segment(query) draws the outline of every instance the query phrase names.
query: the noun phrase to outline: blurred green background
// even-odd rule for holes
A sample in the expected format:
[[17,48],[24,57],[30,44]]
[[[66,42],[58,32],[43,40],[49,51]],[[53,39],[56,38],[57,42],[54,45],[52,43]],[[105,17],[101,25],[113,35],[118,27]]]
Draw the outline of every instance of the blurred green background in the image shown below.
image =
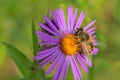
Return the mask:
[[[32,46],[31,27],[32,23],[32,19],[34,18],[36,27],[38,27],[37,22],[42,21],[43,21],[42,15],[43,16],[47,14],[47,10],[50,9],[55,10],[53,9],[61,7],[65,10],[66,10],[68,6],[72,5],[74,8],[78,8],[79,9],[78,16],[82,10],[83,11],[84,11],[86,16],[84,22],[82,26],[84,26],[91,21],[95,19],[97,20],[96,24],[95,24],[97,28],[97,36],[100,43],[100,51],[98,55],[94,56],[94,80],[120,80],[120,0],[0,0],[0,42],[7,42],[14,46],[20,50],[25,53],[25,54],[29,59],[33,60]],[[0,80],[19,80],[23,77],[19,71],[14,62],[8,54],[4,45],[0,43]],[[68,76],[70,80],[72,76]]]

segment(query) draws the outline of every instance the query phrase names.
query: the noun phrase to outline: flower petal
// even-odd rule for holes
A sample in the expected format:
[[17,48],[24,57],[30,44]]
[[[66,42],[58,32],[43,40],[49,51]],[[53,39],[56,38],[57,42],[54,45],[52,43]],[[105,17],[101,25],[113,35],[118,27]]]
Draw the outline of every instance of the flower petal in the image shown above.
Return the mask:
[[37,29],[36,33],[40,38],[42,41],[55,43],[58,44],[59,42],[60,41],[55,38],[45,33],[38,30]]
[[69,32],[75,32],[73,31],[76,19],[76,14],[77,16],[78,9],[76,8],[74,12],[73,17],[71,23],[71,31]]
[[64,19],[64,14],[62,8],[59,9],[59,14],[62,26],[64,30],[64,34],[67,30],[66,23],[65,17]]
[[87,75],[88,73],[88,69],[81,59],[77,57],[77,59],[79,63],[85,72]]
[[54,73],[53,80],[60,80],[60,75],[62,70],[61,69],[65,60],[65,56],[63,54],[63,58],[62,56],[58,63],[58,65],[56,69],[56,72]]
[[60,50],[58,50],[43,60],[39,63],[40,67],[42,68],[52,61],[54,58],[58,56],[58,51]]
[[88,34],[93,35],[95,34],[95,31],[93,31]]
[[99,44],[96,39],[96,35],[92,35],[92,38],[94,46],[97,46]]
[[69,62],[69,57],[67,55],[66,61],[67,62],[63,64],[65,64],[63,68],[64,68],[63,71],[64,69],[63,80],[67,79],[66,78],[66,76],[68,72],[70,61]]
[[36,56],[35,59],[36,61],[37,59],[37,61],[42,59],[50,55],[56,51],[56,50],[60,48],[58,46],[48,49],[42,51],[37,53],[38,54],[40,54]]
[[84,30],[86,30],[90,28],[96,21],[97,20],[95,20],[91,22],[86,26],[85,25]]
[[68,15],[68,32],[72,31],[71,30],[72,25],[70,24],[74,23],[72,21],[73,15],[73,11],[71,6],[70,6],[67,11]]
[[50,10],[51,20],[54,24],[54,25],[59,31],[58,25],[59,27],[59,25],[56,19],[57,19],[56,16],[56,14],[54,10],[53,14]]
[[54,31],[59,35],[60,35],[59,32],[53,23],[45,16],[44,17],[44,18],[46,22],[50,27],[53,31]]
[[54,13],[56,18],[56,22],[59,28],[62,33],[64,32],[64,28],[62,26],[59,14],[60,13],[56,10],[54,10]]
[[59,11],[55,10],[54,9],[54,13],[56,17],[56,21],[61,32],[65,34],[67,30],[66,23],[64,18],[64,14],[62,9],[58,10]]
[[70,58],[70,59],[72,70],[75,80],[80,80],[82,78],[82,74],[81,73],[75,60],[73,56],[71,57]]
[[75,31],[78,27],[79,29],[84,19],[84,15],[85,17],[84,12],[81,12],[81,13],[78,19],[74,29]]
[[48,42],[39,42],[36,44],[47,45],[45,46],[50,45],[58,45],[58,43]]
[[83,55],[78,54],[77,57],[79,58],[84,62],[90,67],[92,67],[92,64],[90,60],[88,59]]
[[[63,56],[64,55],[59,54],[55,60],[53,62],[49,68],[46,72],[47,75],[49,75],[54,68],[57,63]],[[59,53],[60,53],[60,52],[59,51]]]
[[94,31],[95,31],[96,28],[94,27],[91,28],[86,31],[89,33],[90,33]]
[[60,80],[62,79],[65,80],[66,79],[67,71],[68,73],[69,64],[69,60],[68,56],[65,55],[65,61],[64,61],[61,69],[61,73],[59,74],[59,78],[57,79],[61,79]]
[[41,27],[45,30],[51,33],[56,36],[60,36],[58,34],[51,30],[45,25],[42,23],[40,22],[38,23],[40,27]]
[[93,52],[91,53],[94,55],[96,55],[99,51],[99,49],[98,48],[94,48]]
[[94,46],[98,46],[100,44],[95,40],[93,40]]

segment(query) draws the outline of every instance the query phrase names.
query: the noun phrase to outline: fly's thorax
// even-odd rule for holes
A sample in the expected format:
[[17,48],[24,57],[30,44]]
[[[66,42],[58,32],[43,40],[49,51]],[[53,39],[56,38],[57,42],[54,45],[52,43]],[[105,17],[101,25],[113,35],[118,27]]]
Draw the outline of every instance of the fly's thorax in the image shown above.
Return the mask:
[[81,41],[86,41],[90,40],[90,38],[89,34],[88,34],[85,32],[83,32],[82,35],[78,36],[81,37]]

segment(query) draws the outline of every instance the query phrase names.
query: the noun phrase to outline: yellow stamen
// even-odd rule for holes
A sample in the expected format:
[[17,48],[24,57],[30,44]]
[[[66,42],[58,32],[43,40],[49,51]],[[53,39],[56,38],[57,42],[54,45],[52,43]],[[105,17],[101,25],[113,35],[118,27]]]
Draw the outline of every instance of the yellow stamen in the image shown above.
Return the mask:
[[66,54],[68,55],[72,55],[77,53],[78,49],[78,45],[76,41],[75,36],[72,34],[68,34],[66,35],[62,38],[60,43],[62,51]]

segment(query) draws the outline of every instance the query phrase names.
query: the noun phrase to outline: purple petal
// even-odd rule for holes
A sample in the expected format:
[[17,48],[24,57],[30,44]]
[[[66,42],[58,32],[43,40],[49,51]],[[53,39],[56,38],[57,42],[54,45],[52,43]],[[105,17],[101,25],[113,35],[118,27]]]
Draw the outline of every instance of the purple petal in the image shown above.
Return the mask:
[[62,56],[58,63],[58,65],[56,69],[56,72],[54,73],[53,80],[60,80],[60,75],[62,71],[61,69],[62,69],[63,64],[65,60],[65,56],[63,54],[63,58]]
[[84,30],[86,30],[90,28],[96,21],[97,20],[95,20],[91,22],[86,26],[85,25]]
[[87,75],[88,73],[88,69],[84,63],[83,63],[81,59],[77,57],[77,59],[79,63],[85,72]]
[[99,44],[100,43],[94,42],[94,46],[98,46]]
[[96,46],[99,44],[96,40],[96,35],[92,35],[92,39],[95,47]]
[[77,76],[78,76],[76,69],[72,60],[71,57],[69,57],[72,69],[74,77],[75,80],[77,80]]
[[64,61],[61,69],[61,73],[59,74],[59,78],[57,79],[59,79],[62,80],[60,79],[65,80],[66,79],[66,75],[68,71],[69,64],[69,60],[68,56],[64,55],[67,57],[65,57],[65,61]]
[[55,31],[58,35],[60,35],[59,32],[53,23],[45,16],[44,17],[44,18],[46,22],[50,27],[51,29]]
[[48,45],[58,45],[58,44],[50,42],[39,42],[36,44]]
[[72,19],[71,24],[71,32],[73,29],[75,24],[76,16],[78,9],[76,8]]
[[91,35],[95,34],[95,31],[93,31],[89,33]]
[[[49,39],[40,38],[38,39],[42,42],[40,42],[41,44],[44,43],[42,44],[46,43],[53,44],[57,44],[55,45],[59,44],[59,41],[55,41],[51,40],[48,38]],[[47,37],[46,36],[46,38],[47,38]]]
[[76,67],[76,69],[80,78],[82,78],[82,75],[76,62],[74,58],[73,59],[74,63]]
[[49,42],[57,44],[60,43],[58,42],[60,41],[55,38],[51,36],[50,36],[47,34],[38,30],[37,29],[36,33],[40,38],[40,40],[47,42]]
[[82,79],[82,75],[75,60],[72,56],[70,60],[71,64],[72,70],[75,80],[80,80],[81,77]]
[[78,27],[79,29],[84,19],[84,15],[85,17],[84,12],[81,12],[81,13],[78,19],[74,29],[75,31]]
[[94,27],[91,28],[86,31],[89,33],[90,33],[94,31],[95,31],[96,28]]
[[42,65],[40,67],[42,68],[52,61],[57,55],[58,57],[58,51],[59,51],[58,49],[55,53],[49,56],[40,62],[39,65]]
[[46,30],[47,31],[51,33],[56,36],[60,36],[58,34],[51,30],[45,25],[43,23],[39,22],[39,26]]
[[54,12],[56,19],[57,24],[61,32],[63,33],[64,29],[62,26],[59,14],[60,13],[56,10],[54,10]]
[[63,55],[60,53],[54,61],[46,72],[47,75],[49,75],[54,68],[55,66],[59,61]]
[[62,68],[64,68],[63,80],[67,79],[66,78],[66,76],[68,72],[70,61],[69,62],[69,57],[67,55],[66,59],[66,63],[64,63],[65,65],[66,66]]
[[59,11],[59,13],[61,21],[62,26],[64,30],[64,32],[67,31],[66,22],[65,17],[64,19],[64,14],[62,8],[60,8]]
[[85,55],[79,55],[78,53],[77,57],[79,58],[84,62],[90,66],[88,67],[92,67],[92,65],[91,61],[84,56]]
[[98,46],[100,44],[95,40],[93,40],[94,46]]
[[67,14],[68,12],[68,32],[72,31],[71,30],[72,25],[70,25],[74,22],[72,22],[73,16],[73,11],[71,5],[68,9]]
[[59,25],[56,19],[56,15],[55,10],[52,14],[52,12],[50,12],[51,16],[51,18],[56,28],[59,30],[58,25],[59,27]]
[[59,46],[58,46],[48,49],[42,51],[37,53],[38,54],[40,54],[35,57],[35,60],[40,60],[54,53],[55,51],[59,49]]
[[64,22],[65,18],[64,20],[64,15],[62,9],[58,10],[60,11],[54,10],[54,12],[56,16],[56,20],[59,28],[63,35],[63,32],[65,34],[67,30],[65,20]]
[[91,53],[94,55],[96,55],[99,51],[99,49],[98,48],[94,48],[93,52]]

